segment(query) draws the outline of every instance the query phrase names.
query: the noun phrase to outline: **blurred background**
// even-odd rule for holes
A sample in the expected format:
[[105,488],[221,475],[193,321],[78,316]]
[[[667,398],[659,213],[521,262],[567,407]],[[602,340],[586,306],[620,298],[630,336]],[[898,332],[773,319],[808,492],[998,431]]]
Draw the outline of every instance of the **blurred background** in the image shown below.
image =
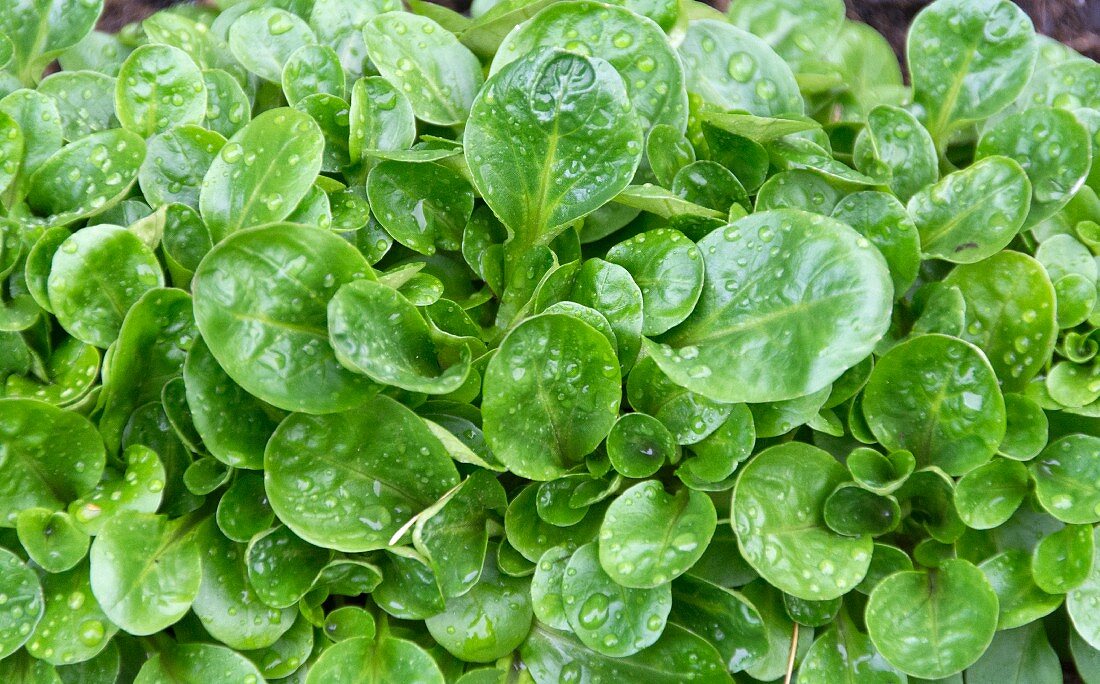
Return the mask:
[[[1095,60],[1100,61],[1100,0],[1014,0],[1018,5],[1030,15],[1038,31],[1061,41]],[[848,17],[871,25],[888,38],[900,55],[903,51],[905,34],[912,17],[931,0],[847,0]],[[159,9],[174,4],[174,0],[106,0],[106,8],[100,23],[101,30],[113,31],[130,22],[139,21]],[[470,0],[437,0],[442,4],[460,11],[468,7]],[[706,0],[723,11],[729,6],[731,0]]]

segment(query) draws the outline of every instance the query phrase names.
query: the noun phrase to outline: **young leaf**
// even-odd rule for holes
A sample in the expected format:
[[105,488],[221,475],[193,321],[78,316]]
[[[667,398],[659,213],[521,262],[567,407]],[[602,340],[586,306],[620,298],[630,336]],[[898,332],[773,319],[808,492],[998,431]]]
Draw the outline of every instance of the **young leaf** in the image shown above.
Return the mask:
[[920,13],[913,22],[907,41],[907,56],[911,66],[915,99],[927,110],[929,129],[941,147],[945,147],[952,128],[993,115],[1014,101],[1027,84],[1036,60],[1035,34],[1031,21],[1023,11],[1007,0],[940,0]]
[[[458,475],[447,453],[419,417],[390,398],[378,397],[362,408],[318,417],[297,412],[282,422],[272,437],[265,455],[265,484],[270,503],[276,514],[296,535],[317,546],[352,552],[386,548],[392,535],[410,519],[458,483]],[[393,461],[397,454],[418,453],[416,466],[394,467]],[[338,498],[328,490],[334,476],[343,479],[343,494]],[[323,498],[311,494],[314,490],[327,492]],[[388,486],[375,485],[383,479]]]
[[823,517],[825,501],[836,486],[845,480],[845,469],[824,451],[805,444],[791,443],[770,448],[758,455],[743,469],[734,490],[731,519],[741,553],[751,566],[774,586],[791,595],[808,600],[826,600],[841,596],[863,580],[871,560],[872,544],[870,536],[846,537],[837,535],[826,527]]
[[581,0],[550,5],[509,33],[499,48],[490,68],[490,75],[497,73],[506,65],[539,48],[556,47],[605,59],[618,71],[644,131],[648,132],[655,125],[666,124],[681,132],[687,124],[687,93],[684,87],[684,70],[661,28],[627,8]]
[[938,569],[898,572],[881,581],[871,594],[866,611],[866,621],[871,641],[886,660],[902,671],[912,676],[938,680],[959,672],[976,662],[992,640],[997,624],[997,597],[979,569],[964,560],[947,560]]
[[126,128],[146,137],[162,132],[174,126],[201,123],[207,111],[206,89],[199,68],[184,51],[165,45],[143,45],[134,50],[123,63],[118,75],[115,94],[115,109],[120,122]]
[[740,110],[760,116],[803,113],[804,104],[790,67],[763,40],[733,25],[710,19],[691,22],[678,50],[684,63],[688,91],[699,95],[709,104],[725,110]]
[[265,112],[243,127],[223,146],[204,176],[199,197],[199,210],[216,243],[237,230],[282,220],[289,216],[311,187],[321,167],[324,140],[320,129],[310,116],[289,108],[280,108]]
[[[504,340],[485,371],[483,409],[486,438],[494,453],[510,470],[536,480],[549,480],[558,477],[596,448],[607,435],[616,419],[621,397],[619,366],[607,339],[592,327],[571,316],[560,314],[544,314],[520,323]],[[522,422],[513,419],[520,411],[526,417]]]
[[[642,155],[641,125],[630,103],[620,76],[608,62],[545,47],[529,54],[502,69],[490,79],[474,101],[463,138],[464,152],[476,188],[511,233],[514,249],[526,249],[551,242],[567,224],[599,208],[625,188],[633,176]],[[579,165],[573,160],[587,158]]]
[[[210,351],[229,377],[251,394],[280,408],[318,413],[333,412],[360,405],[375,389],[367,378],[342,368],[328,342],[327,302],[341,286],[354,280],[374,278],[371,269],[354,247],[328,231],[285,224],[275,225],[239,232],[217,245],[201,263],[193,282],[196,323]],[[302,265],[292,276],[283,269],[294,263]],[[263,282],[266,287],[254,289],[248,284]],[[260,345],[248,340],[266,340]]]
[[386,79],[406,94],[417,117],[429,123],[441,125],[456,125],[464,122],[483,83],[482,71],[476,56],[460,43],[455,36],[430,18],[401,12],[387,12],[367,20],[363,34],[370,59]]
[[[645,346],[662,370],[677,383],[710,398],[727,402],[758,402],[791,399],[820,390],[866,356],[885,331],[893,292],[885,263],[880,254],[853,230],[833,220],[790,209],[755,214],[709,234],[699,242],[706,273],[702,294],[694,311],[684,322]],[[757,258],[743,258],[743,254],[758,254]],[[804,325],[811,317],[818,325]],[[774,250],[777,256],[764,258]]]

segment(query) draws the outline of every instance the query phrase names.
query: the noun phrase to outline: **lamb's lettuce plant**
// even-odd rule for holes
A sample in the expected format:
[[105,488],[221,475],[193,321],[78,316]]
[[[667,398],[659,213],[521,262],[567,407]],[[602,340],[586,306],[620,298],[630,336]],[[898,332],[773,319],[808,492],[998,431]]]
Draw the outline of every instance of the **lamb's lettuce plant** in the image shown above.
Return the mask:
[[1010,0],[936,0],[915,19],[908,40],[908,86],[889,44],[869,27],[845,20],[842,0],[735,0],[726,15],[691,0],[475,0],[469,16],[416,0],[234,0],[169,8],[115,35],[93,31],[103,0],[0,0],[0,681],[25,684],[226,683],[770,682],[1062,682],[1063,670],[1100,683],[1100,130],[1100,65],[1040,35]]

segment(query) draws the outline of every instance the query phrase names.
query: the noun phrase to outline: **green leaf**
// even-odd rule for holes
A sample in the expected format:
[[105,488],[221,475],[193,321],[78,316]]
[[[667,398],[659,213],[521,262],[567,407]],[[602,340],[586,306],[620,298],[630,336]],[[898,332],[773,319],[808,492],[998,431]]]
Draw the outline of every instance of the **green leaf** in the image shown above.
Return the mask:
[[15,527],[20,511],[33,508],[44,508],[50,511],[62,510],[69,501],[91,490],[101,478],[105,463],[105,452],[102,440],[92,424],[82,416],[32,399],[0,399],[0,447],[4,454],[0,466],[0,526]]
[[[337,172],[350,164],[349,144],[350,128],[348,103],[340,97],[326,93],[313,93],[296,102],[295,107],[311,117],[320,128],[324,141],[321,170],[328,172]],[[310,190],[287,220],[299,223],[309,223],[314,222],[299,218],[311,196],[322,201],[327,200],[327,195],[315,188]],[[326,206],[325,213],[329,212]]]
[[1066,523],[1079,524],[1100,522],[1100,463],[1096,458],[1100,445],[1100,438],[1087,435],[1077,434],[1064,437],[1048,445],[1029,467],[1035,483],[1035,493],[1039,502],[1050,515]]
[[267,499],[263,478],[259,473],[240,472],[221,498],[216,511],[216,523],[222,534],[231,540],[243,543],[248,542],[257,535],[271,528],[274,519],[274,515]]
[[659,184],[667,187],[679,169],[695,161],[696,157],[695,151],[691,144],[680,130],[668,124],[657,124],[651,128],[646,138],[646,159]]
[[[7,397],[35,399],[61,407],[70,405],[87,396],[98,377],[100,366],[100,353],[95,347],[85,344],[74,338],[70,338],[57,345],[45,363],[47,382],[43,383],[34,378],[13,375],[8,377],[5,392]],[[67,236],[68,232],[63,229],[59,229]]]
[[293,53],[300,48],[314,43],[317,39],[307,23],[295,14],[275,7],[260,7],[244,13],[228,28],[228,47],[234,57],[250,72],[263,79],[276,83],[281,83],[284,68]]
[[380,13],[400,9],[400,3],[395,0],[371,0],[367,3],[356,0],[317,0],[312,5],[312,9],[309,13],[309,22],[321,44],[331,46],[337,53],[345,70],[351,75],[356,77],[362,75],[368,62],[363,33],[363,29],[370,18]]
[[280,525],[256,535],[248,544],[245,554],[249,585],[262,602],[274,608],[292,608],[315,585],[332,557],[332,553],[321,551],[300,539],[283,526]]
[[931,132],[941,146],[945,146],[952,128],[993,115],[1014,101],[1027,84],[1036,60],[1035,32],[1028,16],[1014,4],[1005,0],[940,0],[914,18],[907,41],[907,55],[911,70],[915,100],[926,109]]
[[[262,465],[264,448],[282,416],[280,411],[249,394],[229,377],[214,358],[204,340],[198,338],[192,345],[183,368],[183,375],[188,403],[191,408],[194,427],[211,455],[227,465],[239,468],[259,469]],[[224,423],[221,418],[231,412],[236,417],[232,424]]]
[[328,322],[332,345],[341,363],[347,368],[367,375],[374,381],[416,392],[443,394],[455,391],[464,383],[469,372],[470,356],[467,348],[449,349],[434,342],[428,324],[414,306],[397,291],[385,285],[361,279],[341,287],[329,303]]
[[1032,622],[1053,612],[1062,602],[1062,596],[1049,594],[1039,589],[1035,583],[1032,574],[1029,555],[1025,550],[1011,549],[995,555],[982,562],[980,568],[997,594],[999,607],[998,629],[1010,629]]
[[[755,444],[756,435],[751,412],[745,405],[735,406],[724,422],[709,436],[691,446],[694,457],[685,460],[677,470],[676,475],[689,486],[698,489],[707,490],[714,489],[725,490],[734,483],[729,479],[739,463],[749,456]],[[716,485],[714,488],[703,484]]]
[[416,137],[415,119],[411,103],[402,91],[381,77],[360,78],[352,87],[350,103],[350,115],[349,153],[352,162],[367,162],[367,153],[371,151],[390,150],[401,150],[411,147]]
[[503,489],[494,477],[485,471],[475,471],[460,485],[418,515],[413,533],[413,543],[431,564],[444,597],[455,597],[464,595],[473,588],[483,571],[483,564],[487,569],[492,563],[486,563],[489,533],[493,519],[489,511],[501,511],[507,507],[507,498]]
[[0,608],[0,658],[6,658],[17,651],[30,637],[35,627],[43,617],[45,607],[42,588],[34,571],[12,552],[4,548],[0,548],[0,590],[7,599]]
[[376,587],[372,595],[375,602],[382,610],[397,618],[422,620],[437,614],[444,609],[444,600],[434,576],[426,561],[416,552],[406,547],[392,547],[387,555],[381,557],[378,568],[382,574],[382,580]]
[[1096,649],[1089,645],[1076,631],[1070,633],[1069,641],[1070,648],[1078,673],[1086,684],[1095,684],[1100,673],[1100,649]]
[[26,83],[35,83],[41,77],[41,70],[64,50],[76,44],[93,28],[103,9],[103,0],[90,0],[86,2],[71,2],[67,0],[47,0],[36,2],[5,2],[4,12],[0,13],[0,33],[5,34],[15,48],[11,68]]
[[700,95],[706,103],[727,110],[739,110],[761,116],[773,116],[781,114],[803,114],[804,105],[791,69],[763,40],[735,26],[712,19],[691,22],[678,49],[684,64],[688,91]]
[[485,371],[483,408],[485,436],[496,457],[513,472],[535,480],[555,479],[595,449],[607,435],[616,419],[621,398],[619,367],[612,349],[604,336],[578,319],[562,314],[544,314],[524,321],[505,337]]
[[480,57],[490,57],[494,54],[510,32],[517,26],[554,2],[554,0],[492,0],[491,7],[478,11],[477,3],[471,6],[471,15],[473,19],[460,34],[460,40]]
[[755,404],[750,407],[753,415],[753,421],[758,437],[770,438],[780,436],[812,420],[819,412],[831,393],[831,387],[827,386],[813,393],[793,399]]
[[[896,346],[878,360],[864,391],[863,409],[868,425],[878,440],[890,450],[905,449],[913,453],[919,465],[935,465],[954,475],[961,475],[989,461],[1005,434],[1005,415],[1004,402],[992,369],[982,353],[975,347],[961,340],[942,335],[920,335]],[[918,375],[912,372],[914,368],[922,369]]]
[[100,225],[82,229],[65,240],[54,254],[48,282],[48,296],[60,323],[70,334],[88,344],[105,348],[116,340],[128,312],[145,293],[164,284],[162,271],[152,251],[134,234],[119,226]]
[[193,533],[193,521],[187,518],[171,521],[165,516],[140,513],[112,517],[102,528],[92,545],[90,555],[92,592],[110,621],[133,635],[146,635],[158,632],[175,623],[188,611],[199,592],[202,578],[202,552]]
[[975,263],[996,254],[1008,244],[1021,228],[1028,214],[1032,189],[1024,170],[1011,158],[993,155],[946,176],[937,183],[918,192],[908,201],[908,209],[920,234],[922,251],[926,258],[937,258],[956,263]]
[[314,629],[304,616],[299,615],[295,620],[293,626],[277,641],[268,648],[242,653],[256,665],[263,676],[269,680],[284,678],[299,672],[312,652],[314,645]]
[[1092,567],[1094,548],[1092,527],[1086,525],[1068,525],[1064,528],[1051,533],[1039,541],[1032,553],[1031,565],[1034,581],[1039,588],[1048,593],[1055,594],[1063,594],[1077,587],[1086,580]]
[[612,503],[607,512],[600,530],[599,556],[602,567],[615,582],[630,588],[653,588],[664,584],[686,572],[700,557],[708,544],[716,526],[714,507],[707,495],[684,489],[671,496],[664,491],[659,482],[650,480],[631,487]]
[[51,156],[61,148],[63,137],[61,116],[57,106],[52,98],[37,91],[26,89],[19,89],[0,100],[0,110],[9,115],[19,128],[22,140],[21,151],[17,156],[21,158],[18,175],[9,187],[7,193],[8,202],[26,195],[29,177]]
[[[315,545],[354,553],[386,547],[392,535],[415,514],[423,510],[458,482],[458,475],[446,451],[419,417],[393,400],[379,396],[360,408],[320,417],[296,412],[282,422],[270,440],[265,455],[265,482],[270,503],[278,518],[301,538]],[[394,467],[395,460],[408,453],[417,454],[416,462]]]
[[7,191],[15,180],[23,162],[25,142],[25,135],[19,122],[6,113],[0,111],[0,155],[5,161],[0,167],[0,194]]
[[1037,622],[1017,629],[999,632],[982,658],[966,671],[967,682],[975,684],[1058,684],[1063,681],[1062,669],[1057,655],[1049,643],[1042,624]]
[[69,505],[68,510],[82,530],[93,535],[98,534],[106,522],[117,516],[135,513],[155,513],[163,500],[167,479],[165,467],[154,451],[140,444],[128,446],[121,456],[126,470],[120,473],[111,471],[89,492]]
[[762,38],[786,61],[796,67],[804,60],[815,57],[835,36],[844,18],[843,4],[838,0],[814,0],[810,2],[797,2],[790,0],[741,0],[730,7],[729,15],[732,23]]
[[61,225],[103,212],[121,201],[130,192],[146,153],[144,141],[134,133],[120,129],[93,133],[63,147],[43,162],[30,178],[27,202],[36,211],[49,216],[54,224]]
[[[473,103],[462,141],[475,188],[511,232],[513,247],[521,250],[549,243],[569,223],[597,209],[621,192],[632,179],[641,157],[643,140],[639,118],[631,107],[621,78],[609,63],[556,49],[545,48],[531,53],[505,67],[490,78]],[[587,156],[578,168],[574,160]]]
[[116,128],[117,121],[114,104],[116,81],[114,77],[91,71],[73,71],[53,74],[42,81],[37,92],[50,97],[59,111],[65,139],[74,142],[93,133],[102,132]]
[[1084,183],[1091,165],[1089,133],[1069,111],[1043,107],[1036,107],[1006,117],[983,133],[975,152],[977,159],[995,155],[1002,155],[1016,160],[1028,176],[1032,190],[1031,206],[1025,224],[1033,225],[1055,213],[1067,203]]
[[895,298],[902,297],[915,281],[920,264],[920,251],[919,236],[912,220],[901,203],[886,193],[865,191],[849,195],[837,202],[831,213],[832,218],[847,224],[868,239],[883,255],[890,270]]
[[371,18],[365,25],[363,34],[370,59],[383,76],[406,94],[417,117],[425,122],[441,125],[456,125],[464,122],[483,83],[482,71],[476,56],[451,33],[430,18],[402,12],[387,12]]
[[544,553],[538,561],[532,577],[530,590],[533,613],[540,623],[559,630],[570,630],[562,594],[562,583],[567,566],[573,554],[573,548],[568,545],[552,547]]
[[6,68],[14,55],[14,46],[9,38],[4,34],[0,32],[0,68]]
[[774,586],[791,595],[808,600],[826,600],[845,594],[863,580],[871,560],[872,544],[870,536],[848,537],[837,535],[826,527],[823,518],[825,501],[834,488],[846,479],[845,469],[824,451],[805,444],[792,443],[769,448],[759,454],[743,468],[733,493],[731,519],[741,553],[751,566]]
[[867,116],[867,126],[857,139],[853,155],[856,168],[888,185],[897,197],[904,202],[925,187],[937,181],[939,174],[936,148],[929,133],[913,115],[900,107],[881,105],[871,110]]
[[381,684],[398,681],[410,684],[443,684],[444,678],[433,658],[419,646],[412,642],[392,637],[385,637],[375,640],[364,637],[356,637],[339,642],[325,650],[311,667],[304,681],[308,684],[320,684],[337,681],[349,684]]
[[[893,292],[882,256],[854,231],[834,220],[793,210],[776,210],[747,217],[713,232],[698,242],[707,274],[699,302],[686,321],[645,346],[659,366],[674,382],[715,400],[759,402],[792,399],[821,390],[866,356],[885,331]],[[790,283],[786,279],[790,273],[803,274]],[[761,256],[751,259],[737,258],[753,252]],[[776,257],[763,257],[774,249]]]
[[262,676],[256,666],[242,655],[222,646],[202,643],[171,644],[173,645],[152,655],[142,666],[134,680],[134,684],[197,684],[214,680],[247,682],[262,681]]
[[669,621],[705,638],[718,650],[730,671],[737,672],[753,665],[767,653],[769,647],[764,620],[750,601],[741,594],[688,574],[673,582],[673,602]]
[[322,45],[305,45],[291,54],[283,68],[281,83],[289,104],[294,107],[311,94],[325,93],[338,98],[346,98],[346,90],[345,74],[338,55],[332,48]]
[[[321,413],[340,411],[360,404],[375,391],[373,382],[340,366],[328,341],[327,303],[341,286],[358,279],[373,279],[373,273],[361,255],[348,243],[328,231],[289,224],[274,224],[237,233],[217,245],[202,261],[192,282],[197,325],[213,356],[228,375],[247,392],[282,409]],[[264,288],[254,288],[253,283],[264,283]]]
[[191,297],[184,291],[172,288],[157,288],[145,293],[127,312],[114,345],[109,371],[101,397],[102,412],[98,427],[112,453],[118,448],[125,425],[134,411],[143,404],[161,399],[163,388],[167,381],[180,373],[192,342],[197,337]]
[[226,141],[221,135],[198,126],[183,125],[170,129],[151,138],[147,143],[147,155],[139,170],[138,181],[142,193],[151,206],[156,207],[172,203],[181,203],[197,210],[199,205],[201,183]]
[[695,681],[707,684],[729,681],[729,676],[724,670],[722,659],[714,648],[701,637],[674,625],[667,627],[661,639],[648,648],[632,656],[624,658],[609,657],[587,647],[571,634],[536,625],[520,651],[523,659],[536,681],[591,680],[597,677],[607,681],[625,681],[636,680],[656,684],[669,684],[682,681],[689,676]]
[[235,133],[222,148],[204,176],[199,197],[199,208],[216,244],[228,235],[241,229],[282,220],[290,214],[306,194],[320,171],[324,142],[320,127],[307,115],[287,107],[266,111]]
[[603,569],[598,558],[598,550],[595,544],[587,544],[576,550],[568,564],[562,582],[562,596],[568,621],[575,634],[589,648],[606,656],[617,657],[630,656],[655,643],[664,631],[671,604],[671,588],[667,583],[649,588],[627,588],[617,583]]
[[496,568],[495,549],[491,548],[485,559],[485,564],[476,583],[462,595],[448,598],[443,612],[429,618],[425,622],[428,631],[436,641],[454,656],[468,662],[491,662],[509,654],[523,642],[531,628],[532,622],[531,595],[525,580],[500,574]]
[[207,93],[207,109],[203,123],[212,131],[220,134],[224,137],[230,137],[251,119],[251,110],[248,98],[238,80],[224,70],[216,69],[208,69],[203,72],[203,78]]
[[206,89],[199,68],[184,51],[165,45],[143,45],[134,50],[123,63],[119,72],[115,94],[116,113],[122,126],[144,137],[163,132],[174,126],[201,123],[207,111]]
[[367,183],[367,192],[372,210],[380,223],[397,241],[422,254],[433,255],[437,250],[456,251],[460,248],[463,230],[473,211],[474,199],[473,191],[468,182],[458,174],[437,164],[384,161],[371,171]]
[[118,629],[107,617],[92,594],[89,582],[89,569],[87,563],[83,563],[64,573],[46,575],[43,579],[42,591],[45,598],[45,609],[27,644],[27,652],[35,658],[57,665],[67,665],[89,661],[105,651]]
[[981,348],[1000,379],[1008,389],[1020,389],[1039,372],[1052,352],[1057,332],[1054,318],[1055,293],[1045,272],[1035,260],[1019,252],[1005,251],[977,263],[958,266],[945,279],[946,284],[959,288],[965,304],[965,317],[961,338]]
[[684,87],[684,71],[679,59],[659,26],[628,8],[582,0],[551,4],[509,34],[499,48],[490,68],[490,75],[497,73],[506,65],[539,48],[554,47],[607,60],[619,73],[644,131],[648,131],[658,124],[671,125],[674,130],[682,131],[687,124],[687,93]]
[[820,636],[816,639],[798,669],[798,679],[804,684],[830,683],[842,681],[881,684],[903,684],[908,679],[879,654],[868,636],[860,632],[843,611],[838,620]]
[[20,512],[16,524],[19,541],[32,560],[48,572],[54,573],[65,572],[75,566],[86,556],[90,542],[89,536],[77,527],[67,512],[54,512],[44,508],[27,508]]
[[991,529],[999,526],[1008,520],[1027,494],[1029,482],[1027,470],[1022,464],[1012,460],[997,458],[965,474],[955,486],[955,506],[962,520],[970,527],[976,529]]
[[1066,608],[1077,634],[1093,649],[1100,650],[1100,617],[1095,608],[1100,599],[1100,528],[1093,530],[1093,552],[1092,567],[1085,581],[1066,595]]
[[898,572],[882,580],[872,592],[866,608],[866,622],[872,643],[891,664],[911,676],[929,679],[940,679],[961,671],[975,662],[990,644],[997,626],[997,596],[979,569],[964,560],[947,560],[938,569]]
[[644,313],[644,302],[640,289],[626,269],[599,259],[588,259],[579,268],[567,267],[559,269],[548,277],[536,297],[536,306],[543,306],[546,302],[565,299],[590,307],[604,316],[613,332],[614,341],[622,370],[626,373],[633,366],[641,346],[641,335]]
[[333,611],[326,616],[324,629],[327,636],[334,641],[341,641],[345,639],[364,636],[372,639],[376,632],[376,623],[372,615],[363,608],[356,606],[344,606]]
[[546,522],[538,515],[536,499],[540,488],[536,483],[523,488],[510,503],[505,516],[505,527],[507,540],[523,557],[532,562],[537,562],[543,554],[553,547],[565,545],[573,549],[595,539],[603,517],[605,506],[589,506],[585,516],[574,525],[562,527]]
[[648,184],[642,185],[629,185],[612,200],[620,205],[654,214],[664,219],[675,219],[679,217],[686,219],[723,219],[723,212],[696,204],[677,195],[673,191]]
[[694,204],[726,214],[734,204],[748,207],[748,196],[734,174],[723,166],[714,161],[702,160],[687,165],[679,170],[674,177],[671,189],[674,194]]
[[622,416],[615,423],[606,439],[605,449],[612,466],[615,470],[626,477],[637,478],[649,477],[656,473],[664,464],[675,461],[678,453],[677,446],[671,433],[659,420],[645,413],[630,413]]
[[787,670],[790,650],[794,646],[796,662],[806,654],[813,641],[814,630],[810,628],[799,629],[798,642],[792,642],[794,624],[786,613],[782,593],[762,579],[758,579],[741,588],[742,593],[758,610],[764,622],[768,646],[768,652],[746,669],[746,673],[755,680],[766,681],[782,678]]
[[838,486],[826,500],[823,514],[826,525],[834,532],[848,536],[872,535],[877,536],[893,531],[900,524],[902,514],[895,497],[871,492],[854,483]]
[[[840,183],[836,182],[817,172],[798,168],[773,174],[759,189],[756,200],[756,211],[787,208],[798,209],[828,216],[848,193],[847,189],[840,187]],[[763,165],[767,165],[767,153],[761,146],[760,150],[765,160]]]
[[241,650],[264,648],[272,645],[292,626],[296,614],[293,608],[276,609],[266,605],[251,585],[245,559],[245,547],[226,538],[208,518],[196,533],[196,540],[202,549],[202,582],[193,604],[192,609],[207,632],[220,642],[234,649]]

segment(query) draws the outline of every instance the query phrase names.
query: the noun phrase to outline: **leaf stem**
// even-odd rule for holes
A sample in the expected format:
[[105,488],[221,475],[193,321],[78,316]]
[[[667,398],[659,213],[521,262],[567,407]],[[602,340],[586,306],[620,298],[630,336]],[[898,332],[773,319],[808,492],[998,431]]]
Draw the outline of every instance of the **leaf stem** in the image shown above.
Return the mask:
[[788,659],[784,684],[791,684],[795,663],[799,634],[799,623],[795,622],[792,631],[792,636]]

